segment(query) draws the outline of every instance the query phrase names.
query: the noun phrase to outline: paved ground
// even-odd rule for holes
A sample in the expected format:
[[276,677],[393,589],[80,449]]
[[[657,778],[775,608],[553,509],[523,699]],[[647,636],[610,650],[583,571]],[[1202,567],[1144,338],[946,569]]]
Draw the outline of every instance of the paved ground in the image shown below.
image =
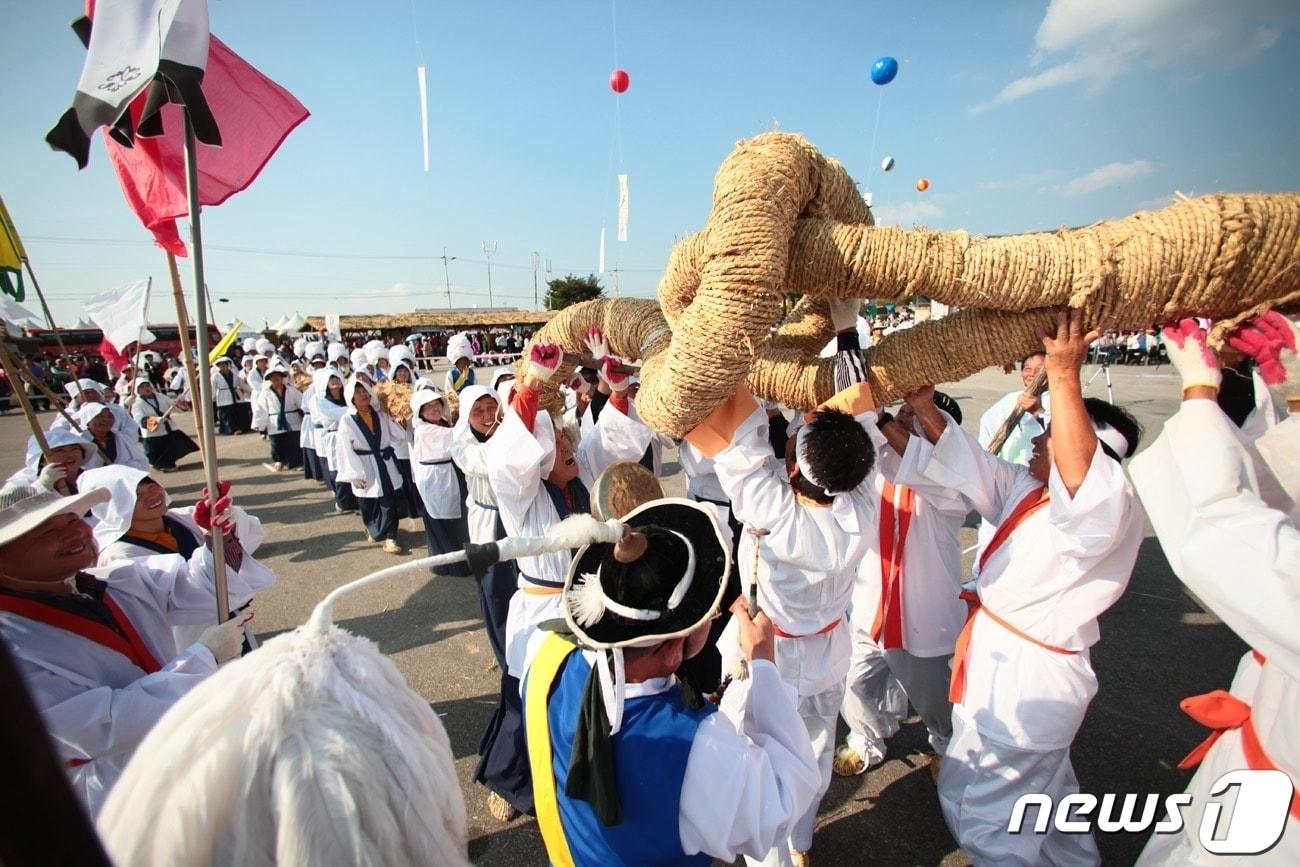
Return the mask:
[[[1228,684],[1244,645],[1214,617],[1204,612],[1174,578],[1149,528],[1128,593],[1102,620],[1103,639],[1091,655],[1101,686],[1074,747],[1074,763],[1084,790],[1096,793],[1167,793],[1182,790],[1187,778],[1175,765],[1203,734],[1177,710],[1179,698]],[[394,659],[408,681],[442,717],[453,746],[471,821],[471,860],[484,865],[544,864],[546,859],[533,821],[524,818],[503,826],[487,815],[484,790],[469,783],[480,735],[494,708],[497,677],[469,579],[437,579],[414,573],[352,594],[336,607],[336,619],[348,629],[371,638]],[[299,624],[330,588],[399,560],[366,543],[358,516],[335,516],[326,490],[298,475],[270,473],[265,442],[254,436],[219,438],[222,477],[233,480],[235,501],[260,517],[267,529],[267,541],[257,555],[276,571],[279,583],[257,597],[258,632],[265,637]],[[820,863],[868,863],[886,865],[966,864],[943,824],[924,755],[925,729],[913,718],[892,742],[886,763],[859,778],[835,780],[822,805],[814,851]],[[1112,368],[1116,399],[1143,422],[1148,443],[1176,407],[1177,376],[1168,368]],[[981,410],[1019,384],[1018,376],[988,370],[945,389],[962,403],[967,429],[975,429]],[[7,471],[17,468],[29,430],[20,414],[0,418],[0,446],[8,456]],[[1131,864],[1144,842],[1144,835],[1098,835],[1107,864]],[[192,501],[203,482],[196,455],[175,474],[161,477],[177,501]],[[423,547],[423,532],[411,521],[405,522],[401,540],[418,553]],[[666,465],[668,492],[681,493],[683,480],[676,462]],[[1098,377],[1087,393],[1105,396],[1104,382]],[[963,530],[965,547],[974,543],[974,529]]]

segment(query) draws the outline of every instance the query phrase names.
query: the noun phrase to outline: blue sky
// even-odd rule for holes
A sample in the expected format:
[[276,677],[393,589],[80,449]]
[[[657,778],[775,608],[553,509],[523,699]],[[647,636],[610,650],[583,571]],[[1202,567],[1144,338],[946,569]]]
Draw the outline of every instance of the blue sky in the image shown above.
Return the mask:
[[[446,247],[455,306],[487,306],[487,270],[481,244],[496,241],[492,278],[497,306],[533,305],[532,252],[551,262],[555,275],[596,271],[600,226],[608,226],[606,286],[628,295],[651,297],[673,241],[704,226],[714,172],[737,140],[773,128],[803,133],[873,193],[878,221],[998,234],[1081,224],[1166,204],[1173,192],[1300,190],[1300,118],[1294,97],[1300,77],[1300,6],[1287,0],[1056,0],[1052,3],[684,2],[448,2],[381,0],[360,4],[212,0],[212,31],[250,62],[293,92],[311,111],[251,188],[204,214],[207,272],[220,320],[238,317],[256,326],[297,309],[305,314],[390,312],[447,306],[442,256]],[[166,285],[164,257],[128,210],[98,140],[86,171],[46,146],[42,136],[70,103],[85,53],[66,25],[80,13],[80,2],[4,0],[5,48],[0,54],[7,109],[0,130],[0,188],[56,315],[69,325],[91,294],[149,275]],[[422,170],[416,65],[428,66],[432,167]],[[630,175],[630,240],[614,242],[619,167]],[[887,88],[870,84],[869,66],[884,53],[898,57],[902,71]],[[632,80],[618,110],[606,78],[617,64]],[[161,296],[151,307],[153,322],[175,319]],[[878,165],[886,154],[898,162],[888,175]],[[924,195],[913,188],[922,175],[932,182]]]

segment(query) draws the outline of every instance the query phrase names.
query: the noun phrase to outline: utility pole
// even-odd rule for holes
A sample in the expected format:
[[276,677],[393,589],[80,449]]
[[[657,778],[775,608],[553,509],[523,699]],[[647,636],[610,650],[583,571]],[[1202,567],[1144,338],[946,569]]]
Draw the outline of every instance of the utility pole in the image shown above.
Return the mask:
[[482,248],[487,260],[488,287],[489,297],[489,308],[493,308],[494,306],[491,271],[491,257],[497,250],[497,241],[489,242],[483,241]]
[[444,245],[443,254],[441,258],[444,264],[444,272],[448,305],[448,309],[452,309],[452,304],[451,289],[449,275],[449,261],[454,261],[457,257],[454,256],[448,257],[446,253],[446,248]]
[[532,254],[532,265],[534,281],[534,309],[539,309],[538,294],[538,270],[541,258],[539,252],[535,251]]

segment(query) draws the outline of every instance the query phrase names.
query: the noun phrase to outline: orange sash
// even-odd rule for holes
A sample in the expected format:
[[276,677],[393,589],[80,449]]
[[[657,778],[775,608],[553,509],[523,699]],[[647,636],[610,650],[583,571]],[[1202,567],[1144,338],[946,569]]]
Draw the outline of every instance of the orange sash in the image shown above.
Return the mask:
[[782,629],[773,622],[773,629],[776,636],[788,639],[800,639],[807,638],[828,633],[834,630],[840,623],[843,618],[838,618],[830,623],[813,633],[799,635],[790,633]]
[[[1179,769],[1188,770],[1199,765],[1225,731],[1239,729],[1241,733],[1241,746],[1248,768],[1252,770],[1274,770],[1278,769],[1263,749],[1252,721],[1250,706],[1226,691],[1220,689],[1184,699],[1180,704],[1181,709],[1199,723],[1212,729],[1209,736],[1179,763]],[[1300,821],[1300,787],[1294,787],[1289,812],[1293,820]]]
[[886,481],[881,496],[880,541],[881,583],[881,595],[871,632],[873,639],[884,649],[902,648],[903,644],[903,618],[902,607],[903,561],[906,538],[915,508],[915,493],[911,488]]
[[[969,603],[968,617],[955,645],[949,694],[949,700],[956,705],[963,701],[966,687],[966,670],[970,639],[977,613],[982,613],[1009,632],[1046,650],[1065,655],[1072,655],[1078,652],[1045,643],[1025,633],[989,609],[982,606],[979,597],[973,593],[965,591],[960,595]],[[980,558],[979,564],[982,571],[988,560],[1010,537],[1013,532],[1031,516],[1050,502],[1045,489],[1041,487],[1027,494],[999,526]]]

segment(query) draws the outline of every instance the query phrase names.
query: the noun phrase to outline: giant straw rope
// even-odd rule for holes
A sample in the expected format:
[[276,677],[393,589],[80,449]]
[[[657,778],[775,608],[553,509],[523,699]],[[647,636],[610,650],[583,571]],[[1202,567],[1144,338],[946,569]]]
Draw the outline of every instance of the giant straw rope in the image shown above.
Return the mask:
[[[583,332],[594,324],[604,330],[615,353],[644,360],[637,411],[654,429],[677,436],[692,428],[747,379],[755,393],[797,409],[811,409],[831,394],[832,362],[816,353],[832,337],[824,299],[928,297],[963,310],[887,337],[866,353],[874,392],[883,403],[924,384],[955,381],[991,365],[1005,363],[1039,346],[1038,336],[1061,306],[1084,308],[1088,321],[1130,330],[1190,315],[1233,321],[1260,310],[1300,303],[1300,194],[1212,195],[1086,227],[995,238],[917,228],[877,227],[851,178],[839,163],[823,156],[801,136],[774,131],[739,144],[717,172],[709,224],[674,247],[658,289],[659,303],[625,299],[592,301],[566,309],[538,333],[569,351],[580,351]],[[805,296],[786,316],[785,299],[790,292]]]

